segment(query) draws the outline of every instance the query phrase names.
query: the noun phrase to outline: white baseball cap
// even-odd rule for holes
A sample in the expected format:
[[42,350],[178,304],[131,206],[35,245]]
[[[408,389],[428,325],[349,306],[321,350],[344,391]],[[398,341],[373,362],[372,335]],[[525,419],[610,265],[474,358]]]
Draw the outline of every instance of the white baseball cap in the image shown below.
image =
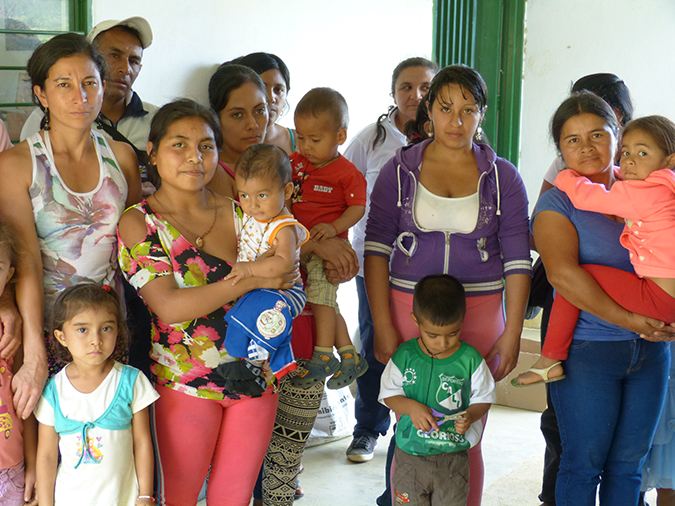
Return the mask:
[[140,35],[140,40],[142,48],[145,49],[152,44],[153,36],[151,27],[147,20],[142,17],[131,17],[120,21],[118,20],[106,20],[96,24],[86,38],[91,42],[101,33],[118,26],[128,26],[138,31]]

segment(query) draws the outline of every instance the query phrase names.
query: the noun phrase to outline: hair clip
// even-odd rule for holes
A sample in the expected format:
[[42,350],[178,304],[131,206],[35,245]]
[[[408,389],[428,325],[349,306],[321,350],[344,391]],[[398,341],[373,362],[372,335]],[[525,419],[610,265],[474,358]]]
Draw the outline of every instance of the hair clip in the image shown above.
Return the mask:
[[101,288],[105,291],[109,293],[111,293],[111,289],[110,285],[104,284],[103,284]]

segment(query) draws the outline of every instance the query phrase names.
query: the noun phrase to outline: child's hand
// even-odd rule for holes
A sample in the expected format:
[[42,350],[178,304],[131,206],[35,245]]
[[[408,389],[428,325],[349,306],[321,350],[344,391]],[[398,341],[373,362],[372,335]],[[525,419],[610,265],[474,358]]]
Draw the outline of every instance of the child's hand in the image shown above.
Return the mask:
[[325,241],[326,239],[334,237],[337,235],[337,230],[332,223],[319,223],[313,227],[310,231],[310,239],[316,242],[321,243]]
[[25,475],[25,484],[24,499],[27,506],[38,506],[38,501],[36,483],[36,473],[35,469],[31,470],[26,470]]
[[433,416],[430,408],[418,402],[413,406],[411,407],[409,415],[413,424],[416,429],[428,432],[433,428],[435,431],[439,430],[436,417]]
[[460,435],[465,433],[473,422],[474,421],[472,416],[470,412],[465,412],[463,415],[455,420],[455,432]]
[[225,280],[232,280],[232,286],[236,285],[237,282],[241,280],[252,276],[252,270],[249,262],[236,262],[233,266],[230,273],[226,276]]

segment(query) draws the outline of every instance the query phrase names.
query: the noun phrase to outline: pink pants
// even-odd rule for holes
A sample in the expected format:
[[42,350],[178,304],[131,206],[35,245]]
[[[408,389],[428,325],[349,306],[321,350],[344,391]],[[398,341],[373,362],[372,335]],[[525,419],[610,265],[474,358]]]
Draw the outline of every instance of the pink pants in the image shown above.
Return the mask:
[[[641,278],[634,274],[619,269],[598,265],[580,265],[591,274],[605,292],[616,302],[628,311],[648,316],[663,321],[667,324],[675,322],[675,299],[665,292],[653,281]],[[577,322],[580,310],[557,293],[552,308],[545,342],[541,354],[548,358],[559,360],[566,360]]]
[[155,386],[161,397],[155,402],[152,421],[157,450],[158,504],[170,506],[183,506],[197,503],[197,498],[210,466],[211,470],[207,499],[208,506],[249,506],[254,486],[269,443],[275,419],[278,396],[269,389],[260,397],[254,398],[247,397],[237,400],[226,399],[221,401],[198,398],[163,386]]
[[[484,296],[467,297],[467,311],[462,329],[461,340],[475,347],[483,357],[487,356],[497,340],[504,331],[505,325],[502,303],[502,293]],[[392,322],[404,341],[419,337],[419,330],[411,318],[413,294],[391,289],[390,294],[390,305],[392,316]],[[484,467],[480,443],[469,449],[470,465],[470,488],[467,506],[481,506],[484,476]],[[499,364],[499,355],[488,365],[493,373]]]

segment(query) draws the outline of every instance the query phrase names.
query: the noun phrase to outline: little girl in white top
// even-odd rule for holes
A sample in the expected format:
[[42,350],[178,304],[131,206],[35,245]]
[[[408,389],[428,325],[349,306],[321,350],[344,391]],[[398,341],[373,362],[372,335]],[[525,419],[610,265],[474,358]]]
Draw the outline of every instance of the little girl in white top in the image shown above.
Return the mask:
[[54,305],[52,316],[53,339],[58,354],[72,361],[48,382],[34,412],[39,422],[37,478],[40,505],[118,506],[152,505],[154,457],[150,432],[148,408],[159,396],[143,373],[129,366],[122,365],[111,358],[115,350],[126,345],[128,333],[117,295],[111,287],[87,283],[72,286],[61,292]]

